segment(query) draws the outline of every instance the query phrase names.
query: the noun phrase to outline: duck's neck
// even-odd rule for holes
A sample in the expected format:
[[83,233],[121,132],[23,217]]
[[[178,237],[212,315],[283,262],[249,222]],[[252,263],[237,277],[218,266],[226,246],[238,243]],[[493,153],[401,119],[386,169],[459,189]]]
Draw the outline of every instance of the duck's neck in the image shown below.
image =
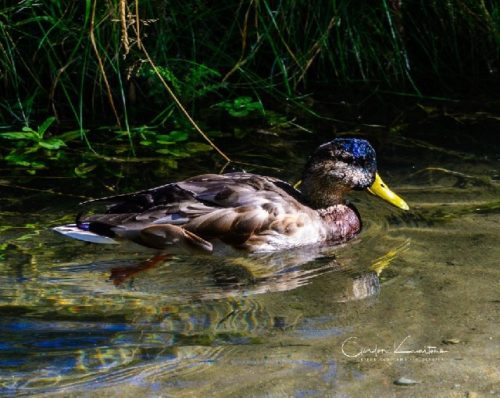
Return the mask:
[[301,190],[309,205],[315,209],[325,209],[332,206],[344,203],[344,195],[349,189],[341,185],[334,185],[330,182],[324,181],[324,178],[312,176],[307,177],[309,178],[304,178],[301,186]]

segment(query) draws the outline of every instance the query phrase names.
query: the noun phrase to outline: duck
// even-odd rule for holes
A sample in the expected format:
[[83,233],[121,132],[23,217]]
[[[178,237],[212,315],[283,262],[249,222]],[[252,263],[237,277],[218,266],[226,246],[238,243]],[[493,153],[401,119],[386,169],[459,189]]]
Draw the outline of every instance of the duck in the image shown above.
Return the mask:
[[206,174],[136,192],[104,197],[80,203],[83,207],[104,205],[105,209],[95,212],[79,211],[75,223],[52,228],[57,232],[74,239],[101,244],[133,244],[154,250],[158,253],[210,253],[232,251],[243,252],[271,252],[311,245],[339,245],[353,239],[360,233],[362,226],[360,215],[356,208],[345,199],[345,195],[352,190],[366,190],[404,211],[410,208],[402,198],[389,189],[378,174],[375,150],[367,140],[359,138],[336,138],[319,146],[312,154],[306,164],[299,189],[280,179],[246,172],[234,172],[223,174]]

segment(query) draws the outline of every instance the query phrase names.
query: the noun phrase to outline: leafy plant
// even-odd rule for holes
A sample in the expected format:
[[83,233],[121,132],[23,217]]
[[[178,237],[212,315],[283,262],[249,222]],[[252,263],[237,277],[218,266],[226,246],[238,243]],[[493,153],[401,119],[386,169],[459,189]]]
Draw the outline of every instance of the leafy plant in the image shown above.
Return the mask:
[[197,153],[209,151],[213,149],[210,145],[201,142],[189,141],[190,133],[185,130],[174,130],[166,134],[159,134],[158,132],[143,128],[140,134],[141,138],[140,145],[162,155],[167,155],[164,162],[168,162],[170,167],[175,168],[177,167],[176,159],[186,158]]
[[[24,0],[15,2],[0,2],[0,79],[3,85],[0,100],[0,124],[5,126],[21,122],[26,125],[48,118],[48,108],[73,126],[89,148],[94,144],[85,133],[88,126],[95,130],[104,124],[128,133],[119,150],[133,152],[137,137],[131,134],[139,125],[147,124],[169,130],[191,132],[189,123],[181,123],[183,117],[157,75],[167,82],[194,120],[200,120],[198,110],[213,106],[238,119],[263,113],[262,98],[272,104],[286,103],[314,117],[325,116],[312,111],[312,103],[300,103],[301,95],[312,92],[352,100],[390,92],[405,96],[470,97],[473,93],[497,98],[500,63],[500,2],[475,0],[354,2],[347,0],[310,2],[303,0],[233,2],[173,1],[54,1]],[[27,129],[2,135],[6,162],[33,170],[44,167],[47,160],[64,154],[64,144],[69,138],[62,135],[46,136],[41,125],[37,131]],[[197,135],[179,141],[173,136],[156,138],[154,133],[140,138],[142,149],[160,150],[175,158],[189,152],[187,143]],[[103,137],[96,134],[91,138],[101,144]],[[272,118],[266,110],[265,118],[273,126]],[[77,173],[86,174],[87,166],[82,166]],[[241,95],[250,92],[257,100]],[[285,117],[276,124],[288,123]]]
[[[21,132],[6,132],[0,133],[1,138],[11,141],[13,147],[4,159],[10,164],[17,166],[28,168],[30,173],[33,174],[39,169],[45,168],[46,164],[38,158],[45,157],[51,159],[58,159],[62,154],[61,149],[67,145],[61,138],[53,137],[49,137],[45,134],[55,120],[55,117],[49,117],[35,130],[27,126],[23,128]],[[43,156],[39,155],[40,150],[44,152]]]
[[213,106],[216,108],[220,108],[226,110],[231,116],[236,117],[244,117],[248,116],[252,113],[256,112],[263,113],[264,109],[262,103],[258,101],[254,101],[251,97],[245,96],[235,98],[234,100],[226,100],[218,103]]
[[77,177],[85,178],[88,174],[94,170],[97,166],[94,162],[94,164],[84,163],[86,162],[80,164],[74,168],[74,172]]
[[[221,82],[221,74],[216,70],[205,65],[188,61],[178,62],[171,62],[172,67],[160,66],[156,66],[157,72],[167,81],[171,84],[176,94],[184,101],[191,102],[204,96],[211,93],[217,92],[227,87],[227,83]],[[165,91],[158,79],[151,65],[142,65],[137,74],[138,76],[146,79],[150,88],[149,95],[153,98],[164,98]]]

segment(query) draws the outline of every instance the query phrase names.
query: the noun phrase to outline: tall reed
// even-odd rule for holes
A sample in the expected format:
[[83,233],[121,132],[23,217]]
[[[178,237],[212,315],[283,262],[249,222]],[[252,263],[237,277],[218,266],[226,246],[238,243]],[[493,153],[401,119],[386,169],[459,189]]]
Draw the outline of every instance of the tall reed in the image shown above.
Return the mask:
[[346,92],[354,88],[391,90],[416,95],[442,95],[457,96],[476,91],[497,89],[500,58],[500,4],[494,1],[480,0],[379,0],[375,1],[323,0],[312,2],[304,0],[250,0],[209,2],[198,0],[111,0],[59,1],[25,0],[16,2],[1,0],[0,5],[0,75],[2,90],[0,101],[0,122],[4,125],[29,125],[55,114],[60,126],[84,128],[109,123],[125,130],[143,123],[169,124],[178,117],[172,97],[164,89],[158,77],[159,73],[190,112],[196,113],[197,107],[248,93],[261,99],[290,100],[319,85]]

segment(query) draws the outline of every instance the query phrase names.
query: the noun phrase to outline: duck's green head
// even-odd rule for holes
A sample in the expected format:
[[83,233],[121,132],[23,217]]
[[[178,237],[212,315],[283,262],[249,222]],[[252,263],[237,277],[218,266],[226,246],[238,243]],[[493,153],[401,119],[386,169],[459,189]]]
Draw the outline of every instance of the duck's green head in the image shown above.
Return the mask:
[[350,190],[362,190],[366,189],[373,194],[404,210],[410,209],[405,201],[389,189],[377,173],[376,155],[372,146],[365,139],[347,138],[339,138],[324,144],[317,148],[307,163],[302,182],[302,191],[314,207],[324,207],[341,202],[344,194]]

